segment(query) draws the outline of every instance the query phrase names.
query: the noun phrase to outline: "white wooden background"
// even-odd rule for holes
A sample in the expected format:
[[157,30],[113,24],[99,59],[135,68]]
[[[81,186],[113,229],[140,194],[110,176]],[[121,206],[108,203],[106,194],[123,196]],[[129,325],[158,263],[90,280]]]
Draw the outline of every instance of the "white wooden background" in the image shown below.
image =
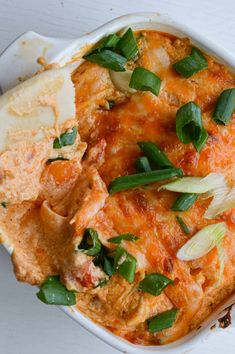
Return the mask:
[[[91,30],[98,26],[119,15],[139,11],[154,11],[167,13],[172,17],[193,27],[208,37],[212,38],[235,54],[235,0],[121,0],[0,0],[0,52],[4,49],[8,44],[24,31],[33,30],[45,35],[72,38]],[[29,286],[17,283],[14,278],[9,258],[5,251],[0,246],[0,354],[7,354],[90,354],[117,354],[118,352],[91,335],[67,317],[56,308],[48,307],[37,301],[35,294],[36,290]],[[190,354],[217,354],[225,352],[231,354],[235,354],[234,332],[228,331],[212,337]]]

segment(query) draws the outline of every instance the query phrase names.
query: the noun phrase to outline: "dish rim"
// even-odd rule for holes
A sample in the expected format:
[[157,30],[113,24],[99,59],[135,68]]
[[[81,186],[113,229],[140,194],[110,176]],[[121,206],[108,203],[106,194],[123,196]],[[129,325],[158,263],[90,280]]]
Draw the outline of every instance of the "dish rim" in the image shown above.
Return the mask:
[[[168,28],[170,33],[189,37],[195,45],[209,53],[225,64],[233,71],[235,71],[235,59],[228,51],[194,30],[182,24],[171,19],[168,15],[151,12],[139,12],[118,17],[99,27],[93,31],[78,38],[79,39],[68,40],[43,36],[31,31],[26,33],[19,37],[4,50],[0,56],[0,64],[1,68],[11,63],[15,52],[19,54],[19,41],[26,38],[39,38],[50,45],[53,44],[55,48],[50,52],[51,62],[58,61],[62,63],[68,62],[69,56],[71,60],[71,53],[78,51],[87,46],[95,43],[107,34],[115,32],[129,26],[135,29],[146,29],[150,27],[153,29]],[[169,354],[177,354],[181,351],[190,350],[194,344],[208,336],[208,329],[218,318],[224,308],[230,304],[235,302],[234,296],[232,296],[214,312],[204,323],[200,331],[193,331],[186,336],[170,344],[162,346],[142,346],[133,344],[115,335],[96,323],[81,312],[72,308],[60,306],[59,308],[83,327],[102,340],[113,347],[121,351],[135,354],[144,352],[148,353],[165,352]],[[10,245],[6,242],[3,245],[11,255],[12,249]],[[0,84],[6,82],[6,76],[0,73]],[[32,66],[30,74],[37,71],[36,61]],[[8,70],[2,70],[3,74]],[[218,332],[214,329],[213,333]],[[235,317],[233,313],[233,321]]]

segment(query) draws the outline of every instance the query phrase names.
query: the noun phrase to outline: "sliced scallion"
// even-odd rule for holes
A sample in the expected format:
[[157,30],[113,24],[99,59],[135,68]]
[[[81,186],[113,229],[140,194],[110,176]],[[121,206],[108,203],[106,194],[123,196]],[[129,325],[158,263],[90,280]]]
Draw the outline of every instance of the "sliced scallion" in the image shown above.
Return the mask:
[[185,144],[196,141],[200,138],[202,129],[202,118],[201,111],[200,107],[193,102],[189,102],[179,108],[176,114],[176,133],[179,139]]
[[181,169],[175,168],[171,168],[167,169],[147,172],[127,176],[119,177],[113,180],[109,185],[108,189],[110,194],[137,187],[167,179],[174,177],[179,177],[183,174]]
[[7,202],[3,201],[2,200],[1,205],[3,208],[7,208]]
[[171,210],[176,211],[185,211],[191,208],[191,207],[197,199],[198,198],[198,194],[192,193],[183,193],[177,198],[171,208]]
[[120,245],[116,248],[115,252],[114,263],[114,269],[130,283],[134,281],[136,269],[136,265],[137,263],[136,259],[121,246]]
[[235,107],[235,88],[230,88],[232,89],[227,89],[225,90],[221,93],[217,102],[215,110],[213,114],[213,118],[216,123],[226,125],[232,117]]
[[179,249],[177,253],[177,258],[181,260],[188,261],[197,259],[205,255],[209,252],[215,247],[220,244],[223,239],[225,235],[227,230],[226,225],[223,221],[219,223],[213,224],[205,227],[198,232]]
[[94,256],[98,254],[101,250],[101,244],[98,238],[98,234],[94,229],[90,228],[89,228],[87,229],[86,229],[82,240],[80,244],[79,244],[77,248],[79,251],[84,253],[89,256]]
[[109,108],[110,109],[112,109],[116,104],[117,103],[113,100],[107,100]]
[[208,134],[206,130],[203,128],[202,127],[201,134],[198,140],[194,140],[193,143],[193,144],[196,149],[198,153],[200,153],[206,142],[208,138]]
[[61,305],[68,306],[75,305],[76,303],[76,296],[74,292],[72,291],[67,290],[65,286],[61,283],[58,276],[51,276],[46,279],[46,280],[42,285],[39,292],[36,294],[39,300],[40,300],[46,304],[53,305]]
[[95,287],[95,289],[99,287],[101,288],[105,286],[106,284],[107,286],[108,280],[105,278],[101,280],[100,281]]
[[62,157],[63,156],[59,156],[57,157],[48,159],[46,163],[47,164],[49,164],[55,161],[61,161],[59,160],[63,161],[67,161],[70,159],[66,158]]
[[147,172],[151,171],[151,167],[148,159],[146,156],[142,156],[138,158],[137,158],[135,162],[136,169],[140,172]]
[[155,143],[148,141],[140,141],[142,142],[138,142],[138,145],[144,153],[148,158],[150,162],[154,165],[159,168],[168,168],[173,167],[173,165],[168,158],[165,153],[162,152]]
[[174,69],[181,75],[186,78],[187,78],[200,71],[208,67],[208,63],[206,59],[203,55],[198,49],[192,47],[192,51],[190,55],[177,62],[173,65]]
[[107,48],[115,48],[120,39],[120,37],[116,34],[111,34],[109,35],[102,40],[98,48],[98,49]]
[[104,48],[105,49],[97,50],[93,51],[93,52],[88,54],[83,57],[84,59],[95,63],[101,66],[118,72],[121,71],[125,71],[125,66],[127,62],[127,59],[119,54],[112,51]]
[[159,93],[161,84],[161,80],[157,75],[150,71],[142,67],[136,67],[133,72],[131,78],[129,85],[132,88],[141,91],[149,91],[156,95]]
[[139,290],[149,293],[156,296],[161,294],[165,287],[169,285],[170,284],[174,284],[174,282],[170,279],[163,275],[158,273],[153,273],[145,276],[145,277],[139,284]]
[[139,237],[136,236],[132,234],[125,234],[121,235],[114,237],[108,239],[109,242],[117,244],[121,243],[121,241],[131,241],[133,242],[139,240]]
[[184,232],[184,233],[188,235],[189,234],[190,234],[189,228],[188,227],[180,216],[176,216],[176,219],[179,224],[181,228]]
[[118,42],[115,49],[120,50],[120,51],[125,57],[127,60],[134,59],[138,53],[138,48],[136,39],[133,32],[131,28],[129,28]]
[[65,146],[72,145],[73,145],[76,139],[77,133],[77,128],[75,127],[73,127],[71,131],[71,129],[64,133],[60,135],[60,137],[55,139],[53,143],[53,148],[55,149],[59,149]]
[[153,333],[162,331],[163,330],[169,328],[171,328],[174,323],[176,319],[177,314],[179,310],[177,309],[172,309],[159,314],[147,320],[148,328],[149,332]]

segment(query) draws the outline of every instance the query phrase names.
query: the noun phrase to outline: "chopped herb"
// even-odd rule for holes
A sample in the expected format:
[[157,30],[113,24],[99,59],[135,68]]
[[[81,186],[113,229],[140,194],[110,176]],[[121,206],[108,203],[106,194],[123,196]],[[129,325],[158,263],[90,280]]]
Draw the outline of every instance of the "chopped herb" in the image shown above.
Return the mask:
[[113,50],[116,46],[120,39],[120,37],[116,34],[111,34],[109,35],[102,40],[98,48],[98,49],[107,48],[113,48]]
[[140,290],[151,294],[156,296],[161,294],[165,287],[169,285],[170,284],[174,284],[174,282],[170,279],[161,274],[157,273],[153,273],[145,276],[145,277],[139,284],[139,288]]
[[116,272],[117,272],[125,278],[129,283],[133,283],[135,276],[137,260],[121,246],[120,245],[116,248],[115,252],[114,263],[114,268]]
[[149,332],[153,333],[162,331],[163,330],[169,328],[171,328],[174,323],[176,319],[177,314],[179,310],[177,309],[173,309],[164,312],[147,320],[148,328]]
[[83,57],[84,59],[95,63],[101,66],[118,72],[121,71],[125,71],[125,66],[127,62],[127,59],[119,54],[112,51],[104,48],[105,49],[97,50],[93,51],[93,52],[88,54]]
[[136,67],[133,71],[129,85],[129,87],[140,91],[149,91],[156,95],[159,93],[161,84],[161,80],[157,75],[150,71],[142,67]]
[[65,158],[61,156],[59,156],[57,157],[48,159],[46,163],[47,164],[49,164],[55,161],[60,161],[58,160],[66,161],[70,159],[66,158]]
[[139,240],[139,237],[136,236],[132,234],[124,234],[119,236],[113,237],[108,239],[109,242],[117,244],[121,243],[121,241],[131,241],[133,242]]
[[198,49],[194,48],[192,48],[192,50],[191,55],[190,55],[175,63],[173,66],[176,71],[184,77],[187,78],[200,71],[208,67],[208,63],[206,59],[203,55]]
[[208,137],[208,135],[202,125],[202,115],[201,110],[199,106],[193,102],[189,102],[179,108],[176,114],[176,133],[180,141],[181,141],[185,144],[192,142],[197,150],[200,151],[204,145]]
[[110,194],[111,194],[132,188],[133,188],[145,185],[174,177],[181,177],[182,175],[182,171],[181,169],[173,168],[168,168],[168,169],[146,172],[120,177],[118,177],[110,182],[108,189]]
[[116,49],[120,50],[121,53],[125,56],[127,60],[133,59],[137,56],[138,52],[138,48],[136,39],[133,32],[131,28],[129,28],[118,42],[116,46]]
[[46,280],[41,287],[39,292],[36,294],[39,300],[40,300],[46,304],[55,305],[61,305],[68,306],[75,305],[76,303],[76,296],[74,291],[70,291],[66,289],[66,288],[60,281],[58,276],[51,276],[46,279]]
[[173,165],[164,152],[161,151],[155,143],[148,141],[142,141],[137,143],[140,148],[148,158],[152,164],[156,166],[158,168],[168,168],[173,167]]
[[142,156],[138,158],[137,158],[135,162],[135,165],[138,172],[149,172],[151,171],[151,167],[148,159],[146,156]]
[[98,238],[98,234],[94,229],[90,228],[89,228],[87,229],[86,229],[82,240],[80,244],[79,244],[77,248],[79,251],[84,253],[89,256],[94,256],[98,254],[101,250],[101,244]]
[[114,261],[113,258],[110,257],[105,247],[102,247],[102,248],[99,254],[97,254],[93,260],[93,263],[97,266],[98,266],[110,277],[113,275],[114,271],[113,265]]
[[110,109],[112,109],[116,104],[117,103],[113,100],[107,100],[109,108]]
[[232,89],[227,89],[225,90],[221,93],[217,102],[215,110],[213,114],[213,118],[216,123],[226,125],[232,117],[235,107],[235,88],[230,88]]
[[190,231],[188,227],[180,216],[176,216],[176,219],[179,224],[181,228],[184,232],[184,233],[188,235],[189,233],[190,235]]
[[191,208],[191,207],[197,199],[199,195],[194,193],[182,193],[175,201],[171,208],[171,210],[176,211],[185,211]]
[[53,148],[55,149],[59,149],[65,146],[72,145],[73,145],[76,139],[77,133],[77,128],[75,127],[73,127],[71,131],[71,129],[64,133],[60,135],[60,137],[55,139],[53,144]]
[[7,208],[7,202],[3,201],[2,203],[1,201],[1,205],[3,208]]
[[96,288],[100,287],[101,288],[105,286],[106,284],[107,286],[108,280],[105,278],[101,280],[95,287]]

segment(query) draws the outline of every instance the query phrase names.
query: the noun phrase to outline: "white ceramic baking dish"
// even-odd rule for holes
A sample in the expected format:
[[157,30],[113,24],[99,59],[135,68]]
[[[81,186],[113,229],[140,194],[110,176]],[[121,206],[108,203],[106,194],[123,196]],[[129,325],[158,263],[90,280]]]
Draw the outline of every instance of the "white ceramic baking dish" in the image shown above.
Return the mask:
[[[209,53],[228,66],[234,71],[235,69],[235,58],[224,49],[192,30],[181,24],[176,23],[167,16],[156,13],[137,13],[120,17],[111,21],[92,32],[73,40],[45,37],[33,32],[27,32],[14,41],[0,56],[0,85],[3,92],[17,84],[20,78],[30,77],[41,67],[37,62],[38,57],[44,57],[47,63],[59,62],[61,65],[72,61],[76,57],[78,60],[71,65],[77,66],[81,64],[81,55],[89,48],[91,44],[95,43],[107,34],[116,32],[130,26],[134,29],[153,29],[174,34],[180,37],[185,36],[189,37],[195,45]],[[213,313],[205,322],[200,329],[191,333],[182,339],[169,345],[161,346],[153,346],[145,347],[131,344],[114,335],[105,329],[95,323],[74,308],[60,307],[64,312],[89,331],[107,343],[125,353],[161,353],[174,354],[185,353],[199,345],[203,341],[207,340],[211,336],[216,334],[221,336],[226,345],[227,335],[234,336],[235,332],[235,327],[234,323],[224,331],[218,328],[211,330],[212,325],[216,323],[218,318],[222,316],[225,308],[235,302],[235,296],[232,296]],[[12,249],[10,244],[4,243],[5,248],[11,253]],[[233,320],[235,320],[235,314],[232,314]]]

